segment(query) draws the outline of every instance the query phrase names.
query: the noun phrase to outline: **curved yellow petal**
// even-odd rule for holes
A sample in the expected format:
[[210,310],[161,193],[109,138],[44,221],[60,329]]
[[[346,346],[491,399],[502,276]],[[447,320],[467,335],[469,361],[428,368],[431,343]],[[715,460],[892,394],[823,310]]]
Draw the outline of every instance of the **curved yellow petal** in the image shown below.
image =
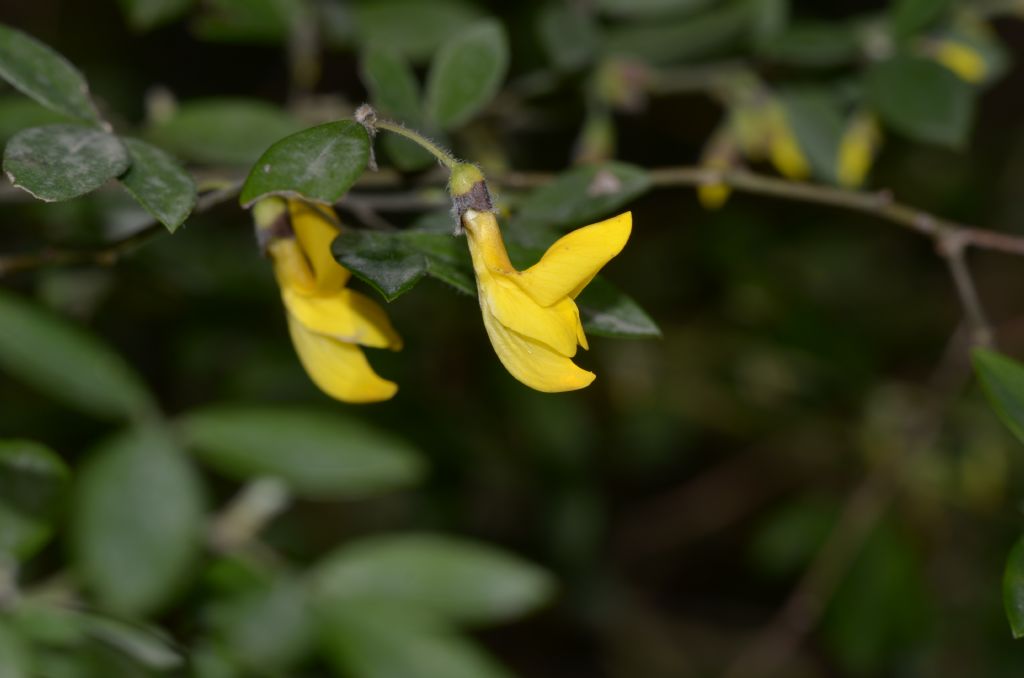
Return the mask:
[[478,274],[478,283],[481,305],[485,312],[489,312],[503,325],[527,338],[540,342],[566,357],[573,357],[576,352],[579,321],[578,311],[572,299],[565,298],[549,307],[542,307],[506,275],[485,272]]
[[479,275],[487,271],[509,274],[515,271],[509,259],[495,215],[490,212],[479,212],[475,210],[467,210],[463,216],[463,223],[466,229],[467,239],[475,271]]
[[336,261],[331,252],[331,244],[338,234],[338,230],[335,225],[337,218],[330,206],[312,205],[299,200],[288,200],[292,227],[303,252],[314,270],[317,288],[323,291],[333,291],[342,288],[350,277],[351,273]]
[[383,401],[392,398],[399,388],[395,383],[379,377],[373,370],[359,346],[314,333],[289,314],[288,319],[289,331],[296,351],[302,364],[312,381],[326,394],[338,400],[354,403],[363,403]]
[[966,44],[952,40],[942,40],[934,47],[934,58],[941,64],[953,72],[963,80],[972,84],[981,84],[987,76],[988,66],[984,57],[976,50]]
[[272,260],[275,277],[281,289],[290,288],[311,294],[315,292],[316,283],[308,261],[302,252],[296,240],[292,238],[282,238],[270,243],[267,250]]
[[281,286],[282,298],[290,315],[312,332],[332,337],[340,341],[378,348],[401,349],[402,341],[382,307],[370,298],[360,293],[346,288],[328,295],[306,295],[291,287]]
[[550,247],[538,263],[517,275],[509,276],[541,306],[549,306],[566,297],[575,298],[605,264],[622,250],[630,236],[632,220],[630,211],[609,219],[575,230],[560,238]]
[[555,351],[546,345],[519,334],[500,323],[487,308],[483,308],[483,318],[485,327],[493,347],[501,362],[510,374],[525,385],[542,392],[561,392],[581,389],[589,385],[596,376],[591,372],[583,370],[573,363],[571,359]]

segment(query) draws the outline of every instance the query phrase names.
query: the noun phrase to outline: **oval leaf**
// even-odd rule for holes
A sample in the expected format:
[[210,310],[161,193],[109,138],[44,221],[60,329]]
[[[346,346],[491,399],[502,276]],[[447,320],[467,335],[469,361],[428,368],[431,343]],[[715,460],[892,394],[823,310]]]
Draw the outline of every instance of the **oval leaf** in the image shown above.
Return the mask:
[[99,120],[95,107],[89,96],[87,83],[81,73],[59,53],[25,33],[0,23],[0,76],[14,87],[43,105],[62,114],[92,122]]
[[74,499],[71,529],[74,564],[82,579],[102,602],[112,610],[127,615],[142,615],[155,611],[169,600],[186,578],[201,545],[203,514],[200,488],[195,473],[166,431],[156,427],[145,427],[125,433],[101,445],[83,467]]
[[138,139],[125,139],[124,143],[130,155],[131,167],[120,180],[123,185],[140,204],[172,233],[184,222],[196,204],[197,196],[196,186],[191,177],[175,159],[160,149]]
[[245,206],[249,206],[259,199],[271,195],[299,197],[316,202],[328,204],[336,202],[355,182],[365,169],[369,157],[370,141],[366,130],[357,122],[346,120],[317,126],[289,136],[272,145],[259,159],[250,172],[242,191],[240,201]]
[[37,443],[19,440],[15,441],[0,441],[0,559],[10,556],[26,560],[48,541],[68,482],[68,470],[61,458],[47,448]]
[[988,400],[1000,419],[1020,441],[1024,443],[1024,365],[992,350],[979,348],[974,350],[972,354],[974,367]]
[[413,288],[425,274],[432,276],[467,294],[475,294],[476,287],[467,250],[463,243],[449,234],[415,231],[390,233],[363,231],[345,231],[332,243],[332,252],[339,262],[391,301]]
[[419,85],[409,64],[396,53],[379,47],[372,46],[363,54],[360,65],[363,82],[367,88],[376,107],[386,115],[394,116],[407,124],[414,125],[418,124],[420,113],[420,98]]
[[151,127],[147,132],[146,137],[185,160],[207,164],[250,165],[273,143],[299,130],[301,125],[277,107],[263,101],[237,98],[196,99],[181,104],[171,117]]
[[416,450],[400,439],[347,417],[286,409],[219,407],[189,414],[180,421],[184,437],[202,460],[229,476],[242,479],[269,476],[281,477],[296,493],[314,497],[362,496],[412,484],[419,480],[423,473],[423,464]]
[[146,31],[178,19],[188,11],[191,7],[193,0],[119,0],[122,10],[132,28],[138,31]]
[[873,108],[892,129],[918,141],[937,144],[956,149],[965,145],[972,123],[975,95],[974,89],[945,67],[929,59],[899,56],[871,67],[866,76],[866,92],[868,101]]
[[433,0],[426,2],[419,0],[360,0],[351,4],[352,16],[348,23],[354,25],[356,40],[364,47],[386,45],[410,59],[418,62],[429,58],[454,35],[458,35],[480,17],[480,11],[474,4],[460,0]]
[[1004,572],[1003,583],[1003,599],[1005,612],[1010,625],[1013,637],[1019,639],[1024,637],[1024,537],[1016,542],[1007,559]]
[[630,297],[604,278],[597,276],[586,287],[576,300],[584,328],[590,334],[619,338],[657,338],[661,336],[660,328],[641,306]]
[[342,675],[364,678],[493,678],[511,678],[510,674],[475,644],[444,625],[412,609],[381,604],[377,601],[354,601],[342,607],[328,610],[321,615],[321,641],[328,658]]
[[480,22],[444,45],[432,62],[427,82],[426,107],[428,119],[444,129],[450,129],[466,122],[486,106],[497,92],[506,75],[509,58],[508,41],[503,27],[498,22],[489,20]]
[[553,580],[545,571],[519,558],[482,544],[440,535],[424,534],[402,534],[366,538],[343,547],[330,556],[315,570],[314,583],[317,599],[342,608],[353,600],[381,600],[421,609],[454,621],[476,623],[500,621],[520,616],[548,602],[554,590]]
[[623,163],[612,162],[601,165],[589,165],[569,170],[550,183],[532,192],[521,204],[516,219],[520,221],[567,228],[583,225],[605,216],[627,204],[648,190],[651,184],[648,173],[641,168]]
[[13,295],[0,291],[0,369],[18,377],[68,405],[103,418],[135,418],[149,414],[156,408],[143,383],[121,357],[90,334],[72,324]]
[[5,147],[3,166],[13,185],[27,191],[40,200],[51,202],[71,199],[91,192],[128,169],[130,160],[126,150],[117,137],[98,129],[74,124],[55,124],[23,130],[10,139]]

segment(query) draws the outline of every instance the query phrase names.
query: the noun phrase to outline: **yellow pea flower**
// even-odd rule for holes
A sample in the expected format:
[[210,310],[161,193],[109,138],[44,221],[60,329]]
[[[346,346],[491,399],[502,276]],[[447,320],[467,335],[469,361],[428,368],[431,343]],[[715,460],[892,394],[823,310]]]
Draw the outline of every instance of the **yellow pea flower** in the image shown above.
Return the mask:
[[877,122],[871,114],[861,112],[855,115],[844,131],[840,140],[838,149],[836,174],[839,184],[851,188],[860,187],[866,178],[881,143],[881,132]]
[[781,104],[772,108],[769,119],[770,127],[768,146],[769,156],[772,163],[782,175],[792,180],[806,180],[811,174],[811,168],[808,160],[801,149]]
[[289,332],[300,361],[312,381],[329,396],[345,402],[362,403],[387,400],[397,392],[397,385],[378,376],[369,364],[360,346],[401,350],[402,342],[382,308],[370,298],[346,287],[351,274],[332,257],[329,245],[338,234],[336,214],[328,207],[314,206],[299,200],[268,198],[253,207],[258,237],[272,260],[275,275],[287,313]]
[[988,73],[988,65],[983,55],[966,43],[949,39],[935,41],[931,48],[933,58],[965,81],[972,84],[979,84],[984,81]]
[[631,214],[627,213],[575,230],[556,241],[535,265],[523,271],[516,270],[510,261],[494,212],[473,208],[489,204],[482,175],[471,165],[460,165],[453,170],[451,190],[465,230],[477,282],[479,300],[486,332],[499,359],[512,376],[531,388],[545,392],[560,392],[580,389],[589,385],[596,375],[580,368],[572,361],[578,346],[588,347],[575,299],[606,263],[623,249],[631,231]]
[[[738,149],[728,126],[723,126],[713,134],[703,151],[700,164],[705,168],[722,171],[726,171],[734,167],[737,161]],[[731,189],[726,183],[719,181],[701,182],[697,188],[698,199],[703,207],[708,210],[717,210],[723,206],[731,194]]]

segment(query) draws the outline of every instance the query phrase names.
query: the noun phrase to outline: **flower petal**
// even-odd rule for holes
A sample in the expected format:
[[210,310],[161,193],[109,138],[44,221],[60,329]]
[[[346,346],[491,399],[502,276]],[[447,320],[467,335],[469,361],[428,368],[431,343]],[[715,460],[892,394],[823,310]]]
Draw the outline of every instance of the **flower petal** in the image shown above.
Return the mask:
[[267,248],[273,263],[274,273],[279,286],[281,289],[290,288],[308,294],[314,293],[316,289],[316,283],[308,261],[294,238],[283,238],[271,242]]
[[376,402],[390,399],[397,391],[397,384],[381,378],[373,371],[360,347],[312,332],[289,314],[288,319],[289,331],[296,351],[304,368],[313,382],[329,396],[342,401],[356,403]]
[[304,253],[310,263],[315,274],[317,288],[323,291],[334,291],[343,287],[350,277],[351,273],[336,261],[331,252],[331,244],[338,234],[336,215],[330,207],[319,205],[312,205],[299,200],[288,200],[292,227]]
[[550,348],[568,358],[576,354],[579,313],[572,299],[564,298],[550,306],[541,306],[506,275],[483,272],[478,274],[478,285],[482,308],[485,314],[489,311],[501,324],[525,337],[545,344]]
[[330,294],[309,295],[290,287],[282,286],[281,290],[284,303],[290,315],[312,332],[329,336],[340,341],[378,348],[402,349],[402,341],[382,307],[369,297],[347,288]]
[[573,363],[571,359],[553,350],[545,344],[526,337],[506,327],[484,307],[483,314],[484,324],[493,347],[501,362],[512,376],[529,387],[544,392],[560,392],[580,389],[589,385],[596,376],[591,372],[583,370]]
[[572,231],[555,242],[547,251],[538,263],[518,275],[509,276],[528,294],[542,306],[550,306],[565,297],[575,298],[606,263],[623,249],[631,232],[631,213],[627,212],[607,220]]

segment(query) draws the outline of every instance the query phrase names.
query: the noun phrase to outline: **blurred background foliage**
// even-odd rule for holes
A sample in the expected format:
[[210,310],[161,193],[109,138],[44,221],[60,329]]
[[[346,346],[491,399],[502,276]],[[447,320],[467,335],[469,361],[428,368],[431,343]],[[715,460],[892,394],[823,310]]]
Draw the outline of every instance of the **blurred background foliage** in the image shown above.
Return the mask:
[[[943,262],[926,241],[867,214],[723,191],[667,186],[644,167],[743,167],[817,182],[882,189],[930,214],[1023,235],[1019,186],[1024,175],[1023,3],[1011,1],[555,0],[508,3],[453,0],[37,0],[0,7],[0,21],[54,47],[86,76],[99,112],[117,133],[161,148],[186,166],[200,193],[199,207],[180,228],[196,194],[187,181],[164,203],[124,182],[48,205],[1,183],[0,405],[0,676],[352,676],[356,678],[490,678],[500,676],[1018,676],[1024,659],[1005,620],[1024,631],[1024,547],[1005,560],[1021,530],[1021,451],[970,379],[969,330]],[[631,242],[604,275],[618,287],[596,301],[589,327],[627,339],[596,338],[581,362],[599,375],[590,389],[554,396],[529,391],[502,370],[485,338],[474,299],[430,278],[387,306],[406,343],[402,353],[371,356],[377,371],[402,385],[395,400],[369,407],[342,406],[319,393],[302,372],[288,339],[275,284],[234,195],[253,162],[282,136],[345,116],[365,100],[483,166],[511,223],[507,237],[525,249],[548,244],[551,234],[629,208],[636,224]],[[365,174],[338,206],[347,225],[451,232],[443,179],[429,156],[399,137],[381,135],[376,146],[381,172]],[[1019,261],[1001,252],[972,254],[973,275],[1003,353],[1024,355]],[[74,120],[76,109],[24,97],[25,82],[0,90],[0,144],[19,134],[29,159],[44,151],[24,129]],[[1017,364],[981,353],[989,390],[1012,429],[1024,410]],[[10,64],[16,38],[0,33],[0,64]],[[7,171],[22,172],[18,159],[8,147]]]

